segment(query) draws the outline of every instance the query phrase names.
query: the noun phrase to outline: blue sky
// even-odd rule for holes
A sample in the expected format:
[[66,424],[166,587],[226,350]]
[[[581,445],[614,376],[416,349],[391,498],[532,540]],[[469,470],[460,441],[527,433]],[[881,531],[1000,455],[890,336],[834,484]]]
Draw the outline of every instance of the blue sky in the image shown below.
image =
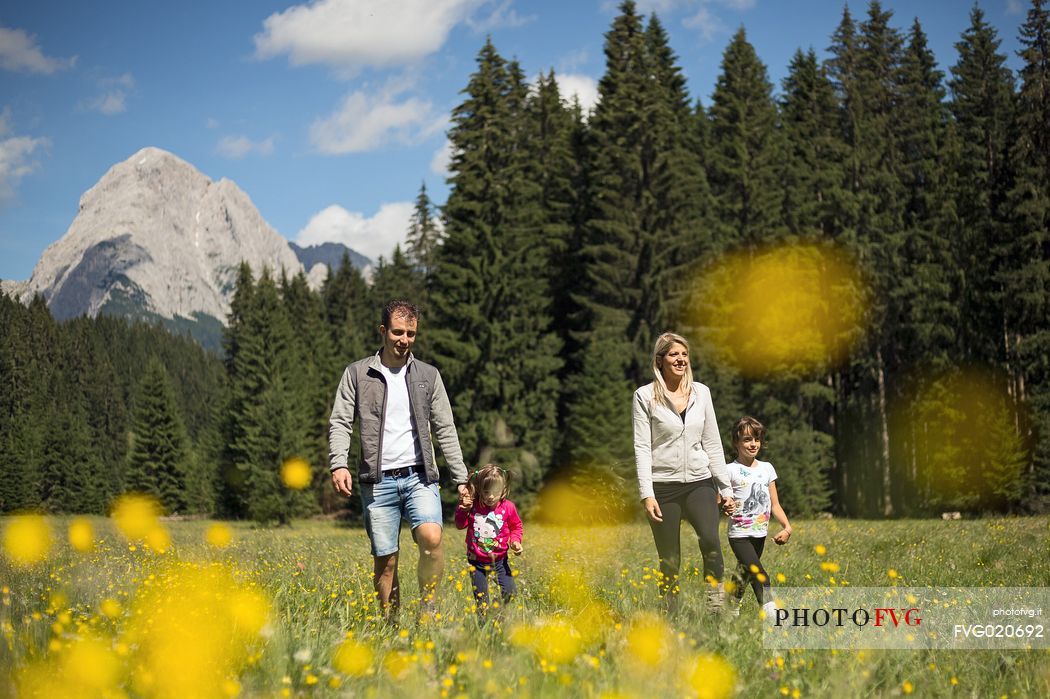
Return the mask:
[[[324,0],[298,5],[270,0],[203,2],[1,0],[0,9],[0,279],[27,279],[44,249],[64,234],[76,214],[80,195],[113,166],[146,145],[168,149],[214,179],[230,178],[246,191],[267,221],[286,238],[306,245],[336,239],[370,256],[387,255],[403,236],[413,199],[423,181],[438,204],[445,199],[446,130],[450,110],[457,104],[487,34],[506,58],[516,57],[530,76],[553,68],[585,104],[592,102],[603,70],[602,38],[617,11],[611,0]],[[823,56],[845,4],[835,0],[643,0],[640,9],[657,12],[668,31],[694,97],[709,103],[722,53],[733,32],[743,25],[778,87],[794,50],[813,47]],[[943,71],[957,61],[953,44],[970,22],[968,0],[888,0],[882,6],[894,12],[894,24],[905,32],[918,15]],[[984,0],[980,3],[1016,70],[1017,32],[1029,5],[1021,0]],[[864,17],[868,2],[849,2],[854,18]]]

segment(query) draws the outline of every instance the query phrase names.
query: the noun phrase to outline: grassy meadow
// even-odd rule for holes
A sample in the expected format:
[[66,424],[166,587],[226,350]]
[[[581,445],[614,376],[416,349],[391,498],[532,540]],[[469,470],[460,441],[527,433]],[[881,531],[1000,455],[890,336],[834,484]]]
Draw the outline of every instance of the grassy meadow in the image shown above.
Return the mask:
[[[604,697],[684,696],[714,697],[831,696],[1050,697],[1050,651],[771,651],[763,649],[757,605],[749,592],[739,618],[705,616],[696,537],[683,531],[684,610],[673,622],[658,614],[652,538],[644,522],[607,527],[557,528],[526,524],[524,556],[514,559],[521,593],[509,606],[480,623],[473,607],[461,531],[446,527],[445,574],[436,614],[419,619],[415,573],[417,553],[406,528],[402,534],[403,608],[397,625],[381,621],[371,590],[371,560],[364,530],[326,521],[302,521],[278,530],[206,521],[169,521],[126,539],[113,519],[47,518],[29,526],[11,517],[0,521],[7,555],[0,557],[0,696],[432,697],[563,696]],[[950,521],[798,521],[788,546],[767,546],[764,563],[779,586],[856,585],[1046,586],[1050,577],[1050,519],[1044,517]],[[32,546],[31,535],[50,536],[50,544]],[[727,568],[735,559],[725,545]]]

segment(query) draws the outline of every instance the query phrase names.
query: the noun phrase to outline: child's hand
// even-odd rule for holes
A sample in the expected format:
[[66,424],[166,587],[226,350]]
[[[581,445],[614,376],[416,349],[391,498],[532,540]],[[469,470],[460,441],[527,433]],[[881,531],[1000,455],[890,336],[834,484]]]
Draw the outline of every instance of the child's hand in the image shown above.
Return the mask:
[[722,499],[721,506],[722,512],[727,516],[731,516],[735,513],[737,506],[736,501],[731,497]]
[[462,493],[460,497],[459,508],[465,510],[471,508],[473,503],[473,499],[469,493]]
[[774,540],[776,544],[781,545],[787,543],[793,530],[789,527],[787,527],[774,536]]
[[521,555],[523,551],[523,547],[521,541],[514,541],[509,544],[510,548],[515,555]]

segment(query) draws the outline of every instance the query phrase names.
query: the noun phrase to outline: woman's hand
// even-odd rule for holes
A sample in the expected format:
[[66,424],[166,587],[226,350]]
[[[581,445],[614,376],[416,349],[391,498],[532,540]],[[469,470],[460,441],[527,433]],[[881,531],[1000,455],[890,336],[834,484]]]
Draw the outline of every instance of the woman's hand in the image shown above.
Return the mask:
[[471,508],[473,503],[473,499],[469,492],[462,492],[461,490],[460,495],[459,509],[467,510]]
[[662,512],[658,503],[654,497],[648,497],[643,500],[643,505],[649,518],[654,522],[663,522]]
[[733,497],[723,498],[721,505],[722,511],[726,516],[732,516],[735,512],[737,507],[737,503]]
[[789,539],[792,532],[792,528],[790,526],[783,529],[777,534],[773,537],[776,544],[781,545],[785,544]]

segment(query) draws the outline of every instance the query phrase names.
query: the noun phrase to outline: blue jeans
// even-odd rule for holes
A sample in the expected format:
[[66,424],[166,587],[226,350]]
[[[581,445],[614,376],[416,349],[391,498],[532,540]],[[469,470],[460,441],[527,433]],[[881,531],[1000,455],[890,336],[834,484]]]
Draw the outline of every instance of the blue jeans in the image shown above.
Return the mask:
[[516,592],[516,585],[509,562],[510,557],[506,556],[493,562],[483,563],[468,559],[472,572],[472,582],[479,614],[489,607],[489,590],[488,575],[494,571],[501,591],[502,600],[505,605]]
[[384,476],[381,482],[376,484],[362,483],[360,489],[366,529],[371,543],[372,555],[376,557],[386,556],[399,551],[399,538],[402,518],[408,521],[412,530],[424,523],[442,524],[441,502],[437,483],[426,483],[420,479],[419,473],[414,471],[403,477]]

